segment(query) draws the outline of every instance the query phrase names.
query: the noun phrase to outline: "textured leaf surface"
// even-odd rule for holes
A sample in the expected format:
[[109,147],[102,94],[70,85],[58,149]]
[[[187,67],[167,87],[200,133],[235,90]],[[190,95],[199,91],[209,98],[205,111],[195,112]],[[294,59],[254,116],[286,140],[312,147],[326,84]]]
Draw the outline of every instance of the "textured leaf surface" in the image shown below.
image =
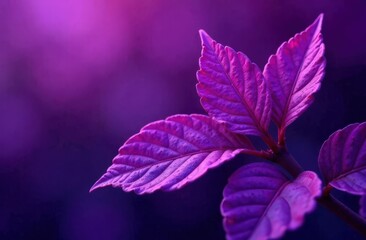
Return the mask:
[[366,218],[366,195],[363,195],[360,199],[360,215],[364,218]]
[[320,195],[320,188],[321,182],[315,173],[307,171],[302,173],[293,181],[289,181],[283,173],[274,165],[267,163],[254,163],[242,167],[233,174],[229,179],[228,185],[224,188],[224,199],[221,206],[221,211],[224,217],[224,226],[226,233],[227,239],[234,240],[243,240],[247,239],[258,240],[277,238],[281,237],[287,229],[296,229],[302,224],[305,213],[310,212],[315,207],[315,197]]
[[366,195],[366,122],[359,124],[352,124],[332,134],[324,143],[320,151],[319,158],[318,160],[320,169],[326,181],[326,183],[340,190],[359,195]]
[[138,193],[150,193],[158,189],[169,190],[177,189],[203,175],[209,168],[213,168],[226,161],[232,158],[239,153],[253,148],[249,140],[243,136],[238,136],[228,131],[223,124],[217,122],[209,117],[202,115],[175,115],[164,120],[151,123],[146,126],[137,134],[133,136],[119,149],[119,153],[113,160],[113,164],[101,178],[94,185],[91,190],[109,185],[122,188],[126,191],[134,191]]
[[271,102],[269,90],[266,85],[262,74],[258,66],[251,62],[246,55],[240,52],[235,52],[232,48],[223,46],[215,41],[206,33],[200,29],[200,34],[202,42],[202,53],[199,61],[200,69],[197,73],[197,78],[199,82],[197,85],[197,92],[201,99],[202,106],[210,115],[219,120],[227,122],[230,130],[237,133],[256,135],[261,136],[267,129],[270,121],[271,113]]
[[301,115],[309,106],[313,101],[313,94],[319,90],[324,73],[325,64],[324,51],[324,45],[322,41],[321,27],[323,15],[320,15],[313,24],[309,26],[306,30],[296,35],[287,42],[285,42],[280,46],[275,55],[272,55],[266,65],[263,73],[270,86],[272,99],[272,116],[273,120],[280,129],[283,130]]

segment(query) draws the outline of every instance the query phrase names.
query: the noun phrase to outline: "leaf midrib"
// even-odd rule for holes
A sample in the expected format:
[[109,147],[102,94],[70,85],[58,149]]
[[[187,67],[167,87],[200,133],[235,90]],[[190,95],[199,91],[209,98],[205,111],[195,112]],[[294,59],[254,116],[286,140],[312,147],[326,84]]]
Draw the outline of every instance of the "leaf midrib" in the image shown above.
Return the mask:
[[347,171],[341,174],[335,178],[330,181],[329,182],[329,183],[341,180],[349,175],[350,175],[359,171],[361,171],[365,169],[366,169],[366,164],[362,165],[358,167],[351,169],[353,170]]
[[255,225],[254,229],[250,237],[252,237],[260,223],[261,223],[263,219],[266,215],[274,202],[277,198],[282,192],[290,183],[289,181],[285,181],[277,191],[264,211],[260,218]]
[[[222,70],[229,82],[232,87],[233,87],[234,91],[241,101],[243,105],[244,105],[248,112],[256,127],[259,131],[259,132],[263,134],[264,130],[262,126],[261,127],[260,122],[257,118],[252,110],[249,106],[247,102],[244,97],[242,97],[238,90],[233,84],[233,83],[232,79],[225,70],[223,65],[219,59],[218,60],[218,55],[213,47],[210,46],[211,50],[215,53],[214,55]],[[238,57],[238,53],[233,50],[235,54],[234,55],[237,59]],[[240,61],[238,58],[239,64],[241,67]],[[252,64],[248,58],[249,64]],[[225,48],[227,48],[228,47],[224,47],[224,51],[226,52]],[[215,43],[218,44],[220,43]]]
[[[138,171],[145,168],[149,168],[156,165],[167,162],[172,161],[172,162],[180,158],[192,156],[197,154],[208,153],[216,151],[222,151],[233,150],[231,151],[240,150],[244,150],[246,149],[226,148],[213,148],[211,149],[204,150],[200,151],[197,151],[174,157],[165,159],[163,160],[159,160],[155,158],[153,158],[149,156],[145,156],[143,157],[148,157],[154,159],[158,161],[157,163],[154,163],[150,165],[146,165],[141,167],[135,168],[129,171],[127,171],[123,173],[120,174],[124,175],[133,172]],[[144,155],[134,154],[123,154],[126,156],[142,156]],[[114,165],[123,165],[123,163],[117,163]]]
[[[296,76],[292,85],[291,90],[287,98],[284,110],[284,112],[281,119],[281,127],[279,127],[283,130],[285,128],[287,116],[289,111],[289,106],[292,100],[294,93],[295,86],[296,86],[299,79],[299,76],[303,67],[305,61],[305,57],[308,53],[310,46],[312,43],[314,39],[314,37],[318,34],[315,34],[316,30],[317,29],[315,29],[310,41],[303,55],[301,63],[296,74]],[[292,40],[294,41],[295,39],[293,38]],[[298,35],[300,37],[301,35],[302,34]],[[287,45],[289,43],[288,41]]]

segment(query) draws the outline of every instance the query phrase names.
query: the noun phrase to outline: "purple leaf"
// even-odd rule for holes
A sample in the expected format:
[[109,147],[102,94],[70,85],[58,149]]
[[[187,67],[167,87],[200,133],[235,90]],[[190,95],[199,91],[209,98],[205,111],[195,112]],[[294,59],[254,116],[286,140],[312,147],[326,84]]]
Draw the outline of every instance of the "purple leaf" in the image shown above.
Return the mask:
[[324,73],[325,64],[324,51],[324,45],[322,40],[321,29],[323,13],[306,30],[296,35],[287,42],[284,42],[278,49],[276,54],[271,56],[264,70],[264,75],[269,84],[272,97],[272,119],[279,128],[281,132],[304,112],[313,101],[313,94],[319,90]]
[[342,191],[358,195],[366,195],[366,122],[363,123],[359,124],[358,123],[349,125],[343,129],[337,131],[330,136],[324,143],[320,151],[319,158],[318,160],[320,169],[326,181],[326,183]]
[[262,162],[247,165],[242,167],[233,174],[229,179],[228,185],[224,188],[224,198],[221,207],[221,211],[224,218],[224,226],[228,240],[239,240],[250,239],[261,240],[281,237],[287,229],[293,230],[299,227],[303,223],[304,214],[313,210],[315,206],[315,197],[320,195],[320,188],[321,182],[314,172],[307,171],[302,173],[293,181],[289,181],[285,175],[274,165]]
[[366,218],[366,195],[363,195],[360,199],[360,212],[359,210],[360,215],[364,218]]
[[197,73],[197,78],[199,82],[197,85],[197,92],[201,99],[201,104],[208,114],[221,121],[227,122],[230,130],[237,133],[253,135],[263,136],[268,128],[271,114],[271,102],[270,95],[262,74],[258,66],[251,62],[246,55],[240,52],[236,52],[231,48],[220,44],[215,41],[204,31],[200,29],[200,34],[202,42],[202,53],[199,61],[200,69]]
[[215,167],[232,158],[239,153],[244,152],[249,149],[253,149],[252,143],[245,137],[236,135],[228,131],[223,124],[217,122],[209,117],[202,115],[176,115],[163,120],[154,122],[145,126],[139,133],[133,136],[119,149],[119,153],[113,160],[113,164],[107,171],[94,185],[90,190],[110,185],[114,187],[120,187],[127,191],[134,191],[139,194],[150,193],[158,189],[169,190],[177,189],[194,180],[201,176],[209,169]]

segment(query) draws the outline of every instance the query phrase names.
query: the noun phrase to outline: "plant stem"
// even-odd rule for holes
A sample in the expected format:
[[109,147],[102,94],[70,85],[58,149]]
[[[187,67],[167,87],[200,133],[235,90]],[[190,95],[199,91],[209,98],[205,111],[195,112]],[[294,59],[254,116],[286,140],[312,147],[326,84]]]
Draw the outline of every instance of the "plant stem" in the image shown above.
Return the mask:
[[346,206],[341,202],[335,198],[330,194],[328,196],[324,196],[324,195],[317,199],[317,202],[332,212],[345,222],[350,226],[352,227],[365,237],[366,237],[366,220],[361,217],[361,216],[354,212]]
[[244,149],[241,153],[247,154],[253,156],[265,159],[270,160],[273,158],[273,154],[269,152],[264,151],[252,150]]
[[281,147],[279,151],[274,157],[274,162],[278,163],[280,165],[284,168],[295,178],[302,172],[304,171],[302,167],[299,164],[292,156],[287,150],[284,146],[282,149]]
[[270,134],[266,133],[262,136],[262,139],[267,145],[275,154],[279,152],[279,149],[277,144]]
[[[331,188],[327,187],[322,193],[321,197],[317,198],[317,202],[332,212],[349,225],[351,226],[361,234],[366,237],[366,220],[353,211],[331,195],[330,192]],[[291,156],[285,147],[282,147],[278,153],[274,155],[273,161],[277,163],[287,170],[291,175],[295,178],[302,172],[304,171],[297,161]]]
[[285,134],[285,129],[279,129],[278,132],[278,140],[279,146],[284,147],[285,147],[285,139],[286,141],[285,137],[286,139]]

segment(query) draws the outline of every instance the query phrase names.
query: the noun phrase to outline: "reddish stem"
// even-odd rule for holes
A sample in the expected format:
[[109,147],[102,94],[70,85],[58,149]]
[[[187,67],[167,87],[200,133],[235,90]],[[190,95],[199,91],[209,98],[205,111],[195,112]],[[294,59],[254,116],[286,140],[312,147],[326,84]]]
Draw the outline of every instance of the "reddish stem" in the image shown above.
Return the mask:
[[274,153],[278,153],[279,151],[278,145],[277,144],[270,134],[266,133],[266,134],[262,136],[262,139],[267,145]]
[[286,142],[285,129],[281,129],[283,128],[279,129],[278,130],[278,143],[280,147],[285,147]]
[[269,160],[273,159],[273,154],[270,152],[265,151],[251,150],[246,149],[241,152],[252,156],[253,156]]
[[329,196],[331,191],[333,187],[332,186],[328,184],[328,185],[324,187],[322,192],[322,196]]

